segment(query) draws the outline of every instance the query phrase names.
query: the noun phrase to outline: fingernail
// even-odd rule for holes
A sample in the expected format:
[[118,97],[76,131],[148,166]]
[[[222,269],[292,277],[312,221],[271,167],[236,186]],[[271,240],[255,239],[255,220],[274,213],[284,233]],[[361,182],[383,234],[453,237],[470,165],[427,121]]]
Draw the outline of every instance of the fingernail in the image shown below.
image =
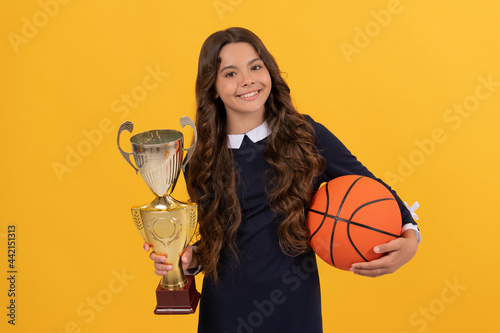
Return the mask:
[[380,253],[380,249],[377,245],[375,248],[374,246],[374,252],[376,253]]

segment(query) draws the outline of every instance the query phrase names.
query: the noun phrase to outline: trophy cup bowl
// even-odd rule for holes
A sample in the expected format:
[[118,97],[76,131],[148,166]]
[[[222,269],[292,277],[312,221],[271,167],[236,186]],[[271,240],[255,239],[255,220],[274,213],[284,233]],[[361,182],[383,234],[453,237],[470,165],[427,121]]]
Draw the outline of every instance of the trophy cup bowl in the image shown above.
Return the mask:
[[[172,264],[173,268],[167,275],[163,276],[156,291],[157,303],[155,314],[167,314],[194,313],[200,296],[196,290],[194,276],[185,276],[182,267],[181,256],[184,250],[189,244],[195,232],[197,224],[197,204],[190,202],[181,202],[170,196],[174,189],[181,169],[183,170],[191,157],[196,145],[197,137],[194,122],[188,117],[181,117],[181,127],[188,125],[194,128],[194,141],[190,148],[183,149],[183,134],[179,131],[167,129],[152,130],[136,134],[130,138],[133,153],[128,153],[122,150],[119,143],[121,132],[126,130],[132,133],[133,129],[133,123],[127,121],[120,126],[117,137],[118,148],[125,159],[141,176],[156,197],[152,202],[144,206],[132,207],[132,214],[135,225],[144,241],[152,245],[155,253],[167,256],[167,264]],[[130,159],[132,154],[137,168],[132,163]],[[187,151],[186,155],[183,160],[183,151]]]

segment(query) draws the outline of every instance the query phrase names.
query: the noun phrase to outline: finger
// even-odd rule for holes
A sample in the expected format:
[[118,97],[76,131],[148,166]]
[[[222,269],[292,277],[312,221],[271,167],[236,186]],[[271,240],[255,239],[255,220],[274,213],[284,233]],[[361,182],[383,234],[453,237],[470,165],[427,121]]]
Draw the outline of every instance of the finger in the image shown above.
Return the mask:
[[374,252],[379,254],[391,252],[398,250],[401,248],[401,241],[398,237],[384,244],[381,244],[374,247]]
[[378,277],[389,273],[386,270],[382,269],[374,269],[372,270],[357,270],[353,271],[354,274],[367,277]]
[[183,252],[181,255],[181,259],[184,264],[189,264],[191,261],[193,251],[191,246],[188,246]]
[[384,260],[378,259],[370,262],[358,263],[352,264],[351,268],[353,269],[360,270],[373,270],[385,268],[388,266]]
[[358,275],[373,277],[379,276],[395,272],[395,266],[393,263],[393,259],[391,254],[382,257],[373,261],[360,263],[356,263],[351,266],[350,271]]
[[156,270],[164,272],[168,272],[173,270],[173,265],[169,264],[158,263],[154,263],[154,266]]
[[172,265],[162,265],[166,267],[164,267],[156,268],[156,264],[155,267],[155,274],[161,276],[167,275],[169,271],[170,272],[173,268]]
[[357,263],[352,264],[351,267],[353,269],[367,270],[371,270],[383,268],[387,266],[387,260],[386,256],[382,256],[384,257],[367,262],[363,262]]
[[149,252],[151,248],[150,243],[149,245],[146,241],[143,245],[144,250],[147,252]]
[[165,263],[167,260],[167,255],[160,255],[156,254],[154,251],[149,254],[149,258],[156,263]]
[[173,269],[173,265],[170,263],[161,263],[155,262],[154,265],[155,268],[159,270],[170,271]]

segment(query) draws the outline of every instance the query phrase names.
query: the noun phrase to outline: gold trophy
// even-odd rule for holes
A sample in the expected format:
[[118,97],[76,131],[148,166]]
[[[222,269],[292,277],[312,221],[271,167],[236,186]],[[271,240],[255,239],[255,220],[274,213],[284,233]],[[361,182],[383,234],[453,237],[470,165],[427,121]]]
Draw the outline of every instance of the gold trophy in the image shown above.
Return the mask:
[[[133,125],[130,121],[125,122],[120,126],[117,136],[118,148],[125,159],[142,177],[156,197],[152,202],[146,205],[132,208],[132,214],[135,225],[144,241],[153,245],[153,249],[157,254],[166,255],[168,263],[173,265],[173,270],[162,278],[156,290],[157,304],[154,314],[183,314],[195,312],[200,296],[196,289],[194,276],[185,276],[182,268],[181,255],[190,242],[195,232],[197,224],[197,204],[190,202],[180,202],[170,196],[176,184],[181,166],[183,170],[191,157],[197,142],[196,128],[194,122],[188,117],[181,117],[180,122],[182,127],[188,125],[194,128],[194,141],[190,148],[183,149],[183,134],[175,130],[164,129],[142,132],[130,137],[133,153],[125,153],[120,146],[120,133],[125,130],[132,133]],[[137,168],[131,163],[129,155],[133,155]],[[186,155],[183,160],[183,151],[187,151]]]

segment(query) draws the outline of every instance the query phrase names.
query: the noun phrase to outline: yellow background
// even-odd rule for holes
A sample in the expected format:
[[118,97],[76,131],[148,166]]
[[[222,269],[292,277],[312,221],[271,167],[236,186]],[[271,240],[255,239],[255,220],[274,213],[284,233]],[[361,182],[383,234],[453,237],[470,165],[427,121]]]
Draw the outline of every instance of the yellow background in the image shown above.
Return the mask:
[[[116,131],[123,120],[133,121],[137,132],[157,128],[179,128],[178,119],[185,114],[194,117],[194,84],[200,45],[211,32],[233,26],[242,26],[253,30],[274,54],[292,90],[292,96],[298,109],[326,125],[376,174],[393,185],[406,203],[420,202],[418,213],[423,239],[416,257],[394,275],[373,279],[360,277],[320,264],[325,332],[496,332],[500,329],[498,273],[498,194],[500,98],[500,2],[492,0],[269,1],[265,0],[175,1],[145,0],[137,1],[25,0],[3,2],[0,6],[0,102],[1,107],[0,222],[0,315],[2,332],[140,332],[195,332],[197,316],[153,316],[154,293],[158,280],[131,219],[130,206],[147,203],[153,198],[146,185],[121,158],[116,146]],[[16,326],[8,325],[7,225],[16,224]],[[186,196],[182,179],[174,195],[181,200]],[[129,151],[126,131],[121,145]]]

